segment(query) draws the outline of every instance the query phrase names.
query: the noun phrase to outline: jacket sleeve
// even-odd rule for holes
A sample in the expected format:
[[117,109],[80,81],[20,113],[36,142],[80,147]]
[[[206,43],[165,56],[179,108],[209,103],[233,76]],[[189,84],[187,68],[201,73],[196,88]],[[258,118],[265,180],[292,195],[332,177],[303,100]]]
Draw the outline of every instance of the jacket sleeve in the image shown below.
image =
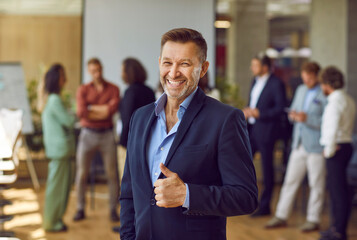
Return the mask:
[[124,172],[121,186],[120,203],[121,207],[120,212],[120,219],[121,223],[120,230],[120,240],[136,240],[135,225],[135,212],[133,200],[132,187],[132,182],[130,170],[130,154],[128,150],[126,157]]
[[307,117],[306,121],[303,123],[308,127],[316,130],[320,130],[322,121],[322,116],[308,114]]
[[219,138],[217,160],[222,182],[222,186],[211,186],[191,184],[188,183],[189,188],[190,208],[183,214],[194,215],[232,216],[252,213],[256,209],[258,192],[257,188],[255,171],[252,160],[251,148],[249,141],[245,120],[242,111],[234,110],[227,118],[222,128]]
[[52,106],[53,106],[52,110],[52,114],[56,117],[62,126],[63,126],[70,129],[73,128],[75,120],[75,117],[67,112],[67,111],[64,106],[60,97],[61,96],[55,95],[57,96],[52,96],[51,101]]
[[108,103],[109,111],[110,116],[112,116],[117,112],[120,100],[120,91],[118,87],[116,86],[114,86],[110,102]]
[[[308,114],[307,116],[306,123],[305,121],[306,126],[316,130],[320,130],[321,129],[322,119],[322,115],[318,114]],[[323,105],[321,107],[324,109],[326,105],[326,100],[321,98],[319,104]],[[320,94],[322,94],[321,92]],[[314,104],[313,102],[312,104]]]
[[267,109],[259,109],[260,113],[260,115],[259,119],[262,120],[279,119],[284,110],[284,107],[286,107],[286,98],[285,89],[283,84],[279,79],[275,79],[274,85],[271,86],[275,88],[272,91],[273,100],[275,105]]
[[320,143],[324,148],[324,154],[325,158],[330,158],[334,156],[336,152],[337,148],[337,144],[336,139],[337,137],[338,127],[340,120],[341,116],[341,112],[340,107],[336,105],[337,103],[332,102],[327,105],[324,111],[323,115],[321,132],[321,136]]

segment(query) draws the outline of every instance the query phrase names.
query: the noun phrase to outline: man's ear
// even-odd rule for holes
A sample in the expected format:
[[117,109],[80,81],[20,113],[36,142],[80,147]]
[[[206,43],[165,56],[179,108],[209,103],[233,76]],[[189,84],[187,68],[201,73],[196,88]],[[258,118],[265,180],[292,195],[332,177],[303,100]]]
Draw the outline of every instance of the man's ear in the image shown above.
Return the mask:
[[209,65],[209,63],[210,62],[206,61],[202,64],[201,70],[200,77],[201,78],[207,73]]
[[159,67],[161,64],[161,56],[159,56]]
[[269,73],[270,71],[269,67],[266,65],[264,65],[262,66],[264,73]]

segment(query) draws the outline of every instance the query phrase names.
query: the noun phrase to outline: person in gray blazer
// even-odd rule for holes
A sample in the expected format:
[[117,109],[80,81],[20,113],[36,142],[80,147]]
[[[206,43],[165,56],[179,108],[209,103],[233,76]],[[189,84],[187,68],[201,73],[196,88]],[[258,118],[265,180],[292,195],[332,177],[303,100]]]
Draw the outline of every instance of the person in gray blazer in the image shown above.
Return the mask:
[[293,136],[292,141],[292,151],[290,155],[286,174],[280,194],[279,201],[276,210],[275,216],[266,224],[265,228],[273,228],[287,226],[287,220],[291,212],[295,196],[307,172],[308,178],[310,191],[307,210],[307,221],[299,228],[304,232],[314,231],[319,228],[320,215],[323,204],[325,188],[325,177],[326,173],[325,166],[325,160],[322,153],[323,149],[319,142],[321,133],[320,129],[323,111],[327,101],[320,87],[318,80],[318,75],[320,68],[318,64],[314,62],[307,62],[302,67],[301,76],[304,83],[298,87],[291,106],[287,111],[289,112],[289,119],[294,122]]

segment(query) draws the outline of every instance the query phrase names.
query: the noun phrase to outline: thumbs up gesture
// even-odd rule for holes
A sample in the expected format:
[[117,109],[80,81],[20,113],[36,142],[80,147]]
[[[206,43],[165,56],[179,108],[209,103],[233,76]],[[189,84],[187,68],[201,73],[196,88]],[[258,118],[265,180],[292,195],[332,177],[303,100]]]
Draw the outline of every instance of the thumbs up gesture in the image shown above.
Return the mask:
[[171,208],[178,207],[183,205],[186,197],[186,186],[180,178],[177,173],[170,171],[165,165],[161,163],[160,166],[161,172],[168,178],[164,179],[158,179],[154,184],[155,190],[154,188],[156,203],[156,205],[160,207]]

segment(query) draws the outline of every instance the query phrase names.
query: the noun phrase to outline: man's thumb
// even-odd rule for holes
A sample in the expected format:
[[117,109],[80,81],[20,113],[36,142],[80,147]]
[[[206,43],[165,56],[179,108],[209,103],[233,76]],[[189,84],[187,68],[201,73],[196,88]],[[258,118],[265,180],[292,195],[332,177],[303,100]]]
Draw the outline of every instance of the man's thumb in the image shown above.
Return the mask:
[[175,173],[171,171],[162,163],[160,163],[160,169],[163,174],[167,177],[171,177],[174,176]]

